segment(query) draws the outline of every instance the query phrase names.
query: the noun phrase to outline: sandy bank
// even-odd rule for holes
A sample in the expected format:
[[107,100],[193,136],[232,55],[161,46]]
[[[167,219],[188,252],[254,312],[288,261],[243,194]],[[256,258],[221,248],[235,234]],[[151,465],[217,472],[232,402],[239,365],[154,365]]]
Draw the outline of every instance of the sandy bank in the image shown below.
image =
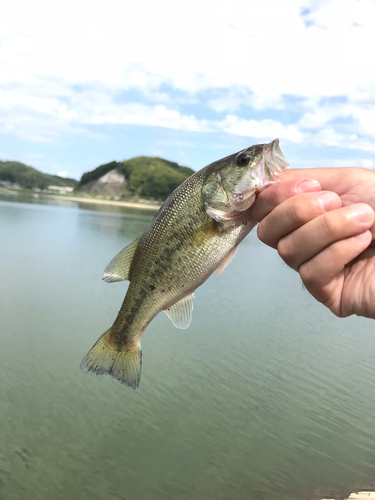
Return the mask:
[[148,210],[153,211],[157,210],[160,206],[160,204],[148,203],[127,202],[123,201],[109,200],[102,199],[81,197],[49,194],[38,193],[39,196],[49,198],[61,200],[72,201],[94,204],[102,204],[118,206]]

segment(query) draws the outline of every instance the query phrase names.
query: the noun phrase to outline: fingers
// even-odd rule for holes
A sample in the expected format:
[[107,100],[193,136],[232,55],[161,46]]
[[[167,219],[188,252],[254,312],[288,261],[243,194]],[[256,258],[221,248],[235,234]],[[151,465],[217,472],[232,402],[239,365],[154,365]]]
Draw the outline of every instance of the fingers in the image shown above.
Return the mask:
[[[284,180],[269,187],[259,194],[253,206],[252,216],[260,222],[258,226],[258,236],[264,243],[275,248],[286,263],[300,274],[302,280],[308,291],[319,301],[323,303],[339,316],[345,316],[355,313],[360,315],[359,309],[352,310],[353,294],[348,281],[348,276],[358,278],[358,257],[365,255],[374,235],[375,246],[375,198],[372,187],[375,183],[375,173],[359,169],[313,169],[302,171],[285,171]],[[349,300],[343,300],[345,289]],[[366,315],[373,318],[373,311]],[[316,179],[307,179],[306,175]],[[360,287],[362,291],[362,282],[360,278]]]
[[272,210],[260,223],[258,227],[258,236],[261,241],[274,248],[276,248],[280,239],[306,223],[328,211],[342,207],[340,198],[337,194],[329,192],[319,192],[317,193],[309,193],[293,196]]
[[278,253],[289,266],[298,271],[305,262],[313,258],[330,246],[335,243],[360,234],[368,230],[374,222],[374,211],[367,204],[357,204],[349,207],[345,207],[327,212],[314,218],[300,227],[281,238],[277,245]]
[[340,196],[347,191],[353,189],[353,186],[359,185],[362,183],[374,182],[375,172],[368,169],[353,167],[346,167],[344,168],[323,168],[301,169],[288,169],[283,172],[283,176],[284,180],[295,179],[295,180],[310,177],[316,179],[321,185],[323,190],[336,191]]
[[283,180],[270,186],[259,194],[253,206],[252,213],[253,218],[259,222],[273,210],[273,209],[286,200],[298,194],[309,192],[316,192],[321,190],[319,182],[314,179],[294,179]]
[[341,240],[335,242],[326,248],[311,259],[302,264],[299,268],[299,272],[302,280],[307,290],[320,302],[321,302],[331,309],[338,316],[346,316],[353,313],[344,311],[341,303],[343,286],[345,266],[366,250],[372,239],[371,232],[368,230],[357,235]]

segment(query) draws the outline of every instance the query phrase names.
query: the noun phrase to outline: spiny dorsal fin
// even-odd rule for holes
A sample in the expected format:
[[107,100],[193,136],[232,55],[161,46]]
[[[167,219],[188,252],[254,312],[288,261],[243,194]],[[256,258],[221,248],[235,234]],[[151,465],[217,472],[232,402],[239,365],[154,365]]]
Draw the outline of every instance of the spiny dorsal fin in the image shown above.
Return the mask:
[[221,264],[217,271],[217,275],[220,276],[226,267],[228,266],[235,256],[237,251],[237,246],[234,246],[224,259],[221,263]]
[[187,329],[190,324],[192,319],[193,303],[194,293],[184,298],[179,301],[169,308],[164,310],[167,315],[174,325],[178,328],[183,329]]
[[129,279],[129,272],[133,257],[139,242],[140,238],[138,238],[135,240],[116,255],[106,267],[103,274],[102,279],[107,282],[110,283],[122,281],[125,281]]

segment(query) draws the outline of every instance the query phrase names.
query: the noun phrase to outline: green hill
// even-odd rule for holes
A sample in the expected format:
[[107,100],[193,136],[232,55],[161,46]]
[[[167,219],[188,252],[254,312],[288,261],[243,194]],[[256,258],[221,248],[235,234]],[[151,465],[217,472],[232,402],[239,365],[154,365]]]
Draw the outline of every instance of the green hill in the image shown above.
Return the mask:
[[157,157],[140,156],[121,162],[113,162],[100,166],[94,170],[83,174],[77,189],[79,190],[90,182],[97,180],[112,170],[116,170],[122,173],[127,181],[123,196],[132,196],[160,200],[164,199],[187,178],[195,172],[191,168],[181,166],[176,163]]
[[55,175],[45,174],[31,167],[19,162],[13,161],[0,161],[0,181],[6,181],[17,184],[22,187],[30,189],[36,188],[45,189],[50,185],[75,187],[79,184],[75,179],[63,178]]

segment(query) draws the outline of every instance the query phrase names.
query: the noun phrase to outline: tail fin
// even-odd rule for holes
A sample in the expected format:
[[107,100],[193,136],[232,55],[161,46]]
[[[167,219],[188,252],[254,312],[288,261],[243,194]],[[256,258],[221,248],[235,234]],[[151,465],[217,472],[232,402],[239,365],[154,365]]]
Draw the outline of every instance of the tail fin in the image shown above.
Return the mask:
[[107,375],[111,376],[129,388],[136,390],[139,386],[141,375],[142,353],[140,346],[136,351],[131,351],[121,350],[110,341],[111,328],[102,335],[81,362],[80,367],[84,372],[90,375],[99,377]]

